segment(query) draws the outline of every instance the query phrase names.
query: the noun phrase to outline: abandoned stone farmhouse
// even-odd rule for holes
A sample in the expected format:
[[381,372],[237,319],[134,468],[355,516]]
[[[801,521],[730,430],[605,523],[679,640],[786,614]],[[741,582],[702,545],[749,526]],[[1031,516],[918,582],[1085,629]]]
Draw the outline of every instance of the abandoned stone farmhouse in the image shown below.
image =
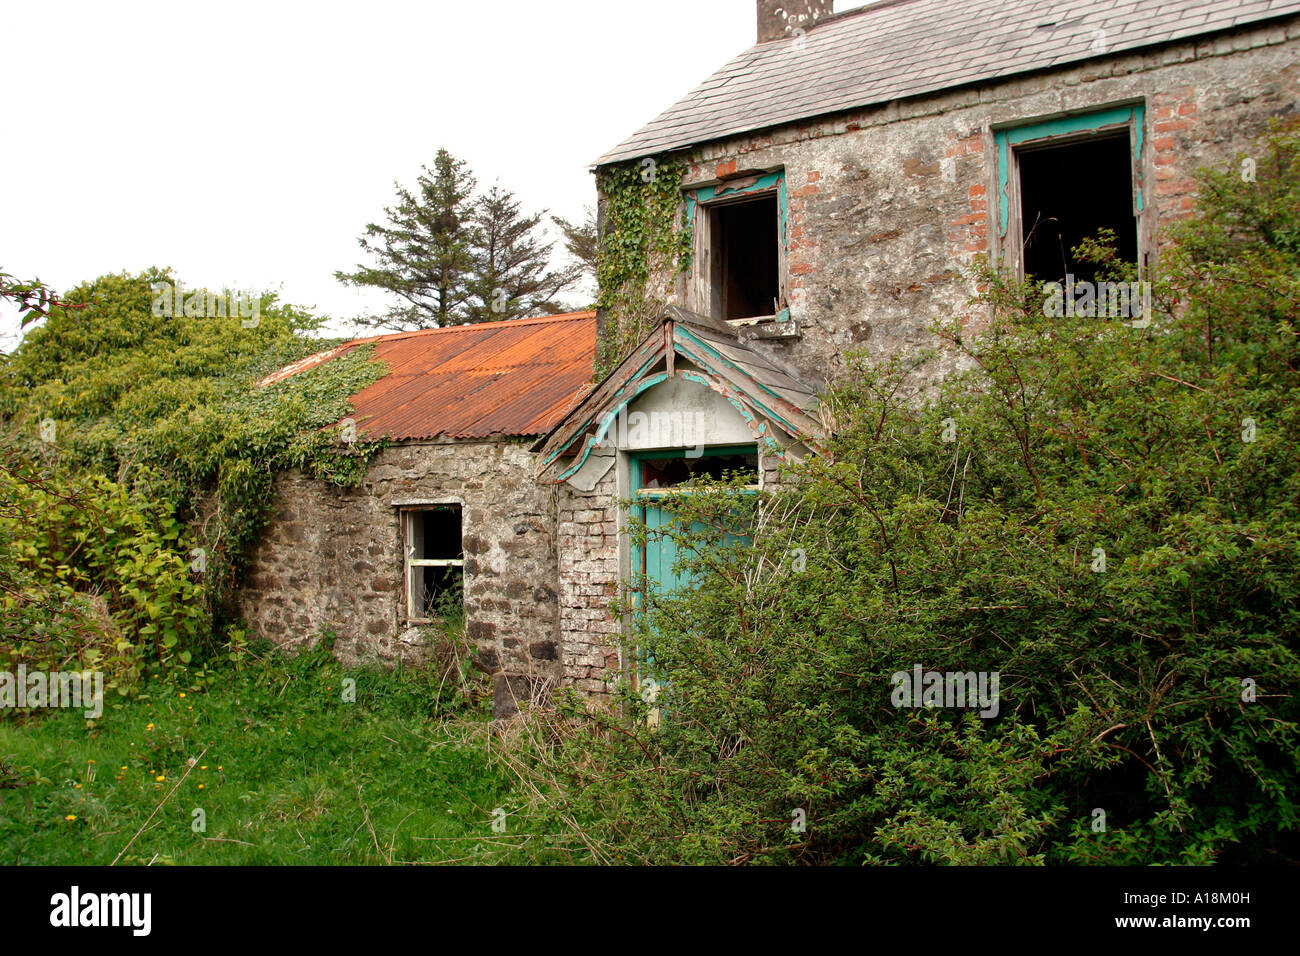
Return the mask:
[[588,313],[396,335],[372,340],[393,371],[353,400],[362,433],[392,438],[360,490],[341,492],[294,475],[281,476],[280,507],[242,592],[244,616],[272,640],[300,642],[329,627],[345,656],[391,658],[419,651],[419,625],[450,587],[462,589],[468,632],[495,678],[497,714],[564,684],[598,695],[610,691],[627,657],[626,624],[612,610],[620,582],[634,572],[670,579],[670,557],[629,544],[625,500],[650,521],[666,490],[698,473],[746,467],[761,490],[784,458],[812,454],[823,428],[816,397],[852,347],[881,358],[932,345],[931,320],[966,313],[974,285],[964,270],[982,253],[1036,279],[1071,281],[1091,275],[1069,250],[1102,227],[1115,230],[1119,252],[1146,274],[1158,267],[1164,228],[1194,207],[1194,169],[1238,161],[1273,118],[1295,118],[1300,97],[1300,0],[887,0],[836,13],[829,0],[757,0],[757,42],[596,162],[596,173],[670,159],[681,175],[679,219],[690,232],[690,265],[654,276],[665,300],[656,326],[597,383],[591,364],[608,315]]

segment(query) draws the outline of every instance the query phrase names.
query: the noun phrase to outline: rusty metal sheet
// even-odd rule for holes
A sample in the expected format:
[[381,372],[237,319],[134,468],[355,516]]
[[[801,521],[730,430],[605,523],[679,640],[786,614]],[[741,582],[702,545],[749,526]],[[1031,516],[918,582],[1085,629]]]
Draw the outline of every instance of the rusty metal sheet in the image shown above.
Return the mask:
[[546,434],[572,406],[579,391],[589,384],[595,352],[595,312],[578,313],[408,332],[360,339],[303,360],[262,380],[264,385],[343,354],[360,345],[373,344],[376,359],[387,363],[389,373],[351,398],[359,433],[366,438],[386,437],[395,441],[446,438],[468,439]]

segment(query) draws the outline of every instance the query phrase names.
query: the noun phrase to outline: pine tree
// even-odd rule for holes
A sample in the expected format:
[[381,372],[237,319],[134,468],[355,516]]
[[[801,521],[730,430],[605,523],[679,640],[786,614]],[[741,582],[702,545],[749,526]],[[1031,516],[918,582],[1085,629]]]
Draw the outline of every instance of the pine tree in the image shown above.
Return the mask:
[[549,266],[553,244],[538,230],[546,212],[524,215],[520,203],[512,192],[494,184],[473,206],[472,273],[472,300],[467,310],[469,322],[495,321],[541,314],[557,314],[567,308],[557,301],[560,294],[580,278],[582,269],[574,264],[554,271]]
[[551,217],[564,237],[566,251],[574,262],[578,264],[582,278],[589,280],[594,285],[597,280],[597,261],[599,245],[595,210],[588,205],[584,210],[583,222],[574,223],[557,216]]
[[426,165],[417,180],[419,197],[397,184],[399,202],[395,208],[385,208],[388,224],[367,224],[359,245],[377,261],[373,266],[358,265],[353,273],[335,272],[336,279],[349,285],[381,287],[403,300],[384,315],[358,318],[363,324],[392,329],[444,327],[469,321],[473,256],[472,196],[477,185],[463,161],[439,148],[432,171]]

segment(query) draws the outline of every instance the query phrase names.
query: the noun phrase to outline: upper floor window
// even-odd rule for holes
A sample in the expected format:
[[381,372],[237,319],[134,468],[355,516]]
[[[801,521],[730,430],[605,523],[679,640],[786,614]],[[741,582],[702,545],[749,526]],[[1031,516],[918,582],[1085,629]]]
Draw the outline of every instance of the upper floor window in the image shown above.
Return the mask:
[[686,198],[694,240],[689,308],[725,321],[753,321],[776,318],[787,308],[786,267],[786,203],[784,174],[778,172],[741,178],[689,191]]
[[1139,263],[1142,250],[1140,219],[1143,208],[1141,169],[1143,110],[1141,104],[997,130],[999,231],[1008,260],[1015,262],[1020,273],[1047,282],[1065,282],[1068,275],[1081,282],[1095,279],[1095,265],[1075,259],[1073,249],[1086,238],[1094,238],[1103,227],[1115,233],[1117,254],[1125,261]]

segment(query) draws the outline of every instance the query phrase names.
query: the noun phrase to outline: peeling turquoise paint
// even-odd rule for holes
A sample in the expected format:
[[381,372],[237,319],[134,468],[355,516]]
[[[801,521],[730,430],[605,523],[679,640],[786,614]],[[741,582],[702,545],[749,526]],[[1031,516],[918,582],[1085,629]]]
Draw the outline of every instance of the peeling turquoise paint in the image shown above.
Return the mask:
[[[687,380],[710,389],[728,401],[743,418],[754,437],[774,451],[781,451],[781,447],[769,432],[769,424],[775,422],[792,436],[804,435],[803,430],[776,411],[758,395],[736,385],[734,390],[745,397],[745,402],[741,401],[726,382],[718,367],[732,369],[752,381],[756,389],[785,405],[785,400],[678,323],[674,332],[685,341],[673,341],[674,352],[701,367],[702,373],[680,368],[676,373]],[[665,371],[640,379],[663,355],[657,351],[643,364],[634,377],[613,393],[616,403],[599,418],[600,424],[595,435],[587,438],[579,458],[555,478],[556,484],[565,481],[581,469],[596,446],[602,441],[619,413],[645,391],[665,382],[669,377]],[[572,440],[568,445],[558,448],[547,457],[544,464],[549,465],[571,446]],[[596,422],[597,416],[593,415],[576,431],[579,435]],[[745,403],[753,402],[754,410]]]
[[694,382],[710,389],[721,396],[732,405],[745,420],[751,432],[756,439],[761,440],[770,448],[781,451],[781,447],[768,433],[768,421],[760,421],[737,399],[720,388],[712,380],[698,373],[687,371],[679,373],[684,379]]
[[[667,373],[659,373],[641,381],[628,397],[614,406],[602,419],[596,435],[588,438],[582,454],[576,463],[556,478],[556,483],[563,482],[576,473],[587,461],[592,450],[601,443],[619,412],[643,392],[667,380]],[[620,394],[627,389],[620,389]]]
[[698,204],[725,197],[738,196],[775,189],[777,196],[781,240],[784,247],[788,248],[786,183],[784,173],[777,172],[764,175],[751,185],[740,189],[729,188],[725,183],[713,186],[686,191],[685,221],[693,228],[695,220],[695,211]]
[[1062,118],[995,131],[998,180],[999,235],[1006,238],[1010,222],[1010,153],[1012,148],[1023,143],[1062,135],[1097,132],[1105,128],[1129,125],[1132,131],[1130,139],[1134,168],[1135,207],[1139,213],[1144,209],[1143,186],[1140,161],[1143,149],[1145,130],[1144,108],[1142,104]]
[[[660,352],[656,349],[633,375],[628,383],[618,389],[615,393],[615,397],[622,395],[630,383],[638,381],[643,374],[660,358]],[[548,466],[566,450],[572,444],[571,440],[569,443],[556,449],[544,460],[543,465]],[[593,423],[594,417],[586,420],[580,429],[575,430],[579,434]]]
[[[732,369],[752,380],[752,376],[692,334],[686,329],[679,325],[677,333],[697,346],[708,356],[716,362]],[[799,434],[801,431],[765,405],[762,405],[763,412],[777,421],[793,434]],[[754,380],[759,389],[779,401],[784,401],[780,395],[765,386],[760,382]],[[708,364],[698,356],[682,352],[686,357],[703,365]]]

